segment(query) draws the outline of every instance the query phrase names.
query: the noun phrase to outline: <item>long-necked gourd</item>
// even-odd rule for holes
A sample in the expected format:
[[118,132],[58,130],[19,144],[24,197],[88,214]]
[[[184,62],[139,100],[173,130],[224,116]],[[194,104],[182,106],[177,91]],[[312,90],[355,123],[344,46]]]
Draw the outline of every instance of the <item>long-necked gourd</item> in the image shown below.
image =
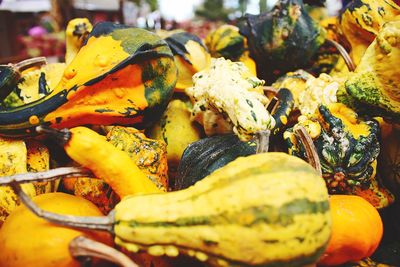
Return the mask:
[[70,127],[87,124],[134,124],[139,127],[156,120],[165,107],[172,93],[177,77],[177,72],[172,53],[166,42],[154,34],[142,29],[132,28],[107,22],[103,22],[96,25],[73,60],[67,67],[60,82],[50,94],[43,98],[29,104],[19,107],[0,111],[0,135],[13,137],[34,133],[33,128],[38,125],[49,125],[56,128],[65,127]]
[[[192,256],[213,266],[303,266],[315,263],[323,252],[331,234],[331,223],[327,190],[323,180],[313,168],[301,159],[282,153],[262,153],[243,158],[239,158],[211,174],[187,189],[168,193],[126,196],[107,217],[75,217],[72,221],[70,216],[64,216],[47,213],[46,217],[55,222],[61,222],[67,226],[114,231],[116,243],[131,252],[146,250],[149,254],[157,256],[165,255],[175,257],[180,254]],[[14,182],[13,187],[20,192]]]

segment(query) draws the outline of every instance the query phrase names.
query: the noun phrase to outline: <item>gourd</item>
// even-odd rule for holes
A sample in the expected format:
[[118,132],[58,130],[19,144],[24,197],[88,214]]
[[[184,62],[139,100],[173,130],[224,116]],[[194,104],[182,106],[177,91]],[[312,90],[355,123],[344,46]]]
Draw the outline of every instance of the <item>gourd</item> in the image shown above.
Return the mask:
[[192,76],[196,73],[204,69],[210,65],[210,55],[206,47],[203,43],[201,39],[195,35],[184,31],[173,31],[169,34],[166,34],[165,40],[169,46],[174,56],[175,61],[178,71],[178,77],[175,88],[175,92],[183,92],[187,88],[193,85],[192,80]]
[[105,137],[86,127],[77,127],[60,131],[53,129],[39,126],[38,131],[49,134],[61,144],[70,158],[82,166],[90,169],[96,177],[104,180],[114,191],[121,199],[128,195],[140,193],[158,193],[163,191],[156,186],[136,164],[134,160],[130,157],[128,153],[116,147],[111,143],[107,141]]
[[67,67],[60,82],[51,94],[35,102],[17,108],[0,111],[0,135],[7,136],[21,136],[34,133],[34,127],[44,124],[54,127],[70,127],[87,124],[132,124],[143,127],[155,121],[162,112],[171,95],[176,82],[177,72],[172,53],[166,43],[154,34],[142,29],[132,28],[103,21],[95,26],[75,58]]
[[368,258],[361,260],[355,263],[350,263],[342,265],[340,266],[343,267],[395,267],[395,266],[377,262],[373,261],[371,258]]
[[357,196],[339,195],[332,195],[329,200],[332,218],[332,235],[327,248],[320,260],[318,265],[325,266],[335,266],[350,262],[356,262],[372,255],[377,248],[381,240],[383,233],[383,224],[380,216],[377,210],[363,198]]
[[[111,216],[99,218],[91,217],[77,217],[73,218],[52,214],[52,221],[62,223],[67,226],[107,230],[115,232],[115,240],[117,244],[131,252],[145,250],[150,254],[156,256],[166,255],[173,257],[183,253],[215,266],[301,266],[315,263],[325,249],[331,233],[331,223],[327,191],[323,181],[314,169],[301,159],[282,153],[262,153],[243,158],[239,158],[211,174],[191,187],[179,191],[162,194],[135,195],[124,198],[116,207]],[[19,196],[23,192],[17,189]]]
[[246,15],[240,26],[240,33],[246,37],[247,39],[251,57],[256,61],[258,77],[265,79],[268,85],[284,74],[284,73],[302,68],[308,64],[311,59],[316,53],[325,40],[325,33],[324,29],[314,22],[304,9],[303,1],[299,0],[285,0],[278,2],[274,8],[269,12],[258,15]]
[[360,63],[361,59],[369,46],[374,40],[385,23],[397,19],[400,14],[400,7],[391,0],[376,1],[370,0],[352,0],[345,8],[343,12],[341,12],[339,19],[339,28],[341,32],[350,44],[351,48],[350,56],[351,56],[356,66]]
[[294,107],[297,108],[299,107],[299,94],[305,90],[307,85],[307,80],[315,78],[311,74],[303,70],[298,70],[294,72],[289,72],[284,75],[277,80],[272,84],[272,87],[277,88],[284,88],[288,89],[292,93],[294,100]]
[[256,153],[256,144],[254,141],[242,142],[235,134],[229,134],[225,135],[220,135],[204,138],[196,142],[192,143],[184,150],[178,169],[178,173],[172,190],[182,190],[194,184],[198,181],[209,175],[214,171],[224,166],[239,157],[251,155]]
[[[27,151],[26,156],[26,165],[27,163],[26,172],[38,172],[45,171],[50,169],[50,154],[48,148],[44,144],[39,141],[32,139],[27,139],[25,142]],[[37,183],[33,183],[36,190],[36,195],[53,192],[57,191],[59,180],[49,181]]]
[[6,98],[13,90],[20,78],[23,71],[35,67],[40,66],[46,63],[46,59],[43,57],[38,57],[36,58],[28,59],[20,62],[16,64],[0,65],[0,102],[3,102]]
[[239,61],[245,64],[250,71],[253,75],[257,75],[256,69],[256,65],[253,59],[249,57],[249,53],[246,36],[245,37],[239,33],[239,28],[235,26],[231,25],[223,25],[211,32],[206,36],[205,43],[212,57],[216,58],[223,57],[232,61]]
[[[106,140],[118,149],[124,151],[133,161],[144,174],[162,191],[167,191],[168,187],[168,183],[166,147],[165,143],[161,141],[149,139],[142,133],[136,129],[127,127],[117,126],[111,128],[106,137]],[[66,184],[68,188],[73,194],[87,199],[93,203],[105,214],[109,213],[120,200],[117,194],[112,190],[108,184],[101,180],[92,179],[85,177],[67,178]],[[131,166],[120,166],[124,168],[128,168]],[[135,178],[130,176],[130,179]]]
[[366,51],[360,63],[357,67],[354,73],[350,74],[338,96],[338,101],[348,104],[352,106],[361,113],[373,116],[379,116],[394,122],[400,122],[400,92],[398,85],[400,81],[400,77],[397,65],[400,58],[400,43],[399,39],[400,33],[400,20],[386,23],[375,39]]
[[386,138],[383,138],[381,143],[382,145],[379,164],[378,165],[378,169],[381,176],[385,185],[398,197],[400,197],[400,130],[395,128]]
[[[1,266],[6,267],[14,267],[35,266],[48,267],[52,266],[67,267],[78,267],[82,265],[77,260],[72,257],[68,249],[69,242],[74,238],[81,235],[89,237],[111,245],[111,238],[107,233],[103,233],[91,231],[84,231],[58,226],[36,216],[26,207],[21,205],[10,214],[6,221],[0,229],[0,258]],[[34,197],[34,202],[42,208],[48,211],[56,212],[61,214],[83,216],[102,216],[101,212],[91,203],[85,199],[62,193],[49,193]]]
[[149,136],[155,139],[164,141],[166,143],[168,166],[170,177],[175,174],[183,153],[183,152],[188,145],[198,140],[202,137],[202,131],[200,125],[190,120],[191,110],[190,106],[191,106],[190,102],[179,99],[173,99],[168,105],[160,120],[149,130]]
[[89,20],[86,18],[76,18],[69,21],[67,25],[65,33],[66,33],[66,47],[65,62],[67,65],[70,64],[77,54],[89,33],[92,31],[93,27]]
[[[0,176],[4,176],[25,173],[27,172],[27,149],[25,144],[23,140],[15,140],[3,138],[0,138]],[[6,186],[0,186],[0,227],[6,219],[13,210],[18,206],[20,202],[17,196],[10,187]],[[36,191],[34,185],[31,183],[27,184],[23,184],[22,187],[28,196],[32,197],[36,195]],[[0,177],[1,181],[2,177]]]
[[[363,197],[377,208],[382,208],[387,206],[393,202],[393,196],[387,189],[380,185],[376,176],[377,160],[380,149],[380,145],[378,140],[379,132],[379,125],[375,120],[365,121],[360,120],[355,112],[344,105],[340,103],[335,103],[328,106],[321,105],[317,113],[314,117],[299,119],[298,125],[304,126],[307,130],[312,138],[321,162],[322,172],[323,177],[331,194],[355,194]],[[307,157],[304,150],[304,146],[296,137],[292,132],[296,126],[283,133],[288,146],[290,154],[306,159]]]

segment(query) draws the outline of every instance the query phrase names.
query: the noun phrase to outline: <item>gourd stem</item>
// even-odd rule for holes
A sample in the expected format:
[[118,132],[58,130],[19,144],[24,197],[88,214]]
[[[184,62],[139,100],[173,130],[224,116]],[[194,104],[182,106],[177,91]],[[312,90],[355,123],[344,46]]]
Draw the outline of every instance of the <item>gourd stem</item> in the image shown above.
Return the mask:
[[342,45],[337,42],[333,40],[327,39],[326,41],[331,44],[337,49],[344,60],[349,70],[349,71],[353,72],[355,70],[355,66],[350,56],[346,50]]
[[50,135],[53,138],[60,144],[63,146],[70,140],[71,136],[71,132],[67,129],[66,128],[61,130],[55,129],[47,126],[41,125],[40,125],[35,128],[35,129],[37,133],[41,133]]
[[255,139],[257,145],[256,154],[268,152],[269,146],[269,139],[271,131],[269,130],[263,130],[258,132],[257,131]]
[[20,174],[13,175],[9,176],[5,176],[0,179],[0,186],[9,184],[13,182],[21,183],[40,182],[50,181],[55,180],[61,177],[83,177],[81,176],[87,177],[91,177],[95,178],[93,174],[89,169],[81,167],[60,167],[62,168],[57,168],[45,171],[39,172],[31,172]]
[[276,95],[279,90],[278,89],[271,86],[264,86],[263,87],[262,86],[264,93],[272,93],[270,94]]
[[103,259],[107,260],[124,267],[140,267],[134,263],[131,259],[124,254],[117,250],[111,247],[104,244],[87,238],[83,236],[78,236],[71,241],[69,245],[69,250],[71,255],[76,258],[89,256]]
[[18,182],[12,181],[10,185],[14,191],[19,197],[22,203],[26,205],[33,213],[39,217],[60,225],[76,228],[83,229],[100,230],[105,231],[112,232],[113,226],[113,213],[111,213],[107,216],[80,216],[66,215],[62,215],[55,213],[46,211],[37,206],[24,192]]
[[308,161],[309,164],[316,169],[318,173],[322,176],[322,170],[320,160],[312,139],[306,130],[303,126],[296,125],[294,128],[294,132],[296,136],[300,140],[304,147]]
[[47,61],[45,57],[36,57],[28,59],[27,59],[17,63],[14,65],[12,66],[19,72],[20,72],[27,69],[31,67],[37,66],[39,67],[47,64]]

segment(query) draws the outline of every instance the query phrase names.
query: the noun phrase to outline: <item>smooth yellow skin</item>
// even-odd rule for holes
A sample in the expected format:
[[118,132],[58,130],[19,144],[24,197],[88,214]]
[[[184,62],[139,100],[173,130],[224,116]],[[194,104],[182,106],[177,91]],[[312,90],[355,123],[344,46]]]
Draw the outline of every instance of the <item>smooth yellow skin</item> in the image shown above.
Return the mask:
[[167,145],[167,156],[169,168],[178,166],[180,160],[183,152],[188,145],[200,139],[201,137],[201,131],[190,119],[190,111],[187,105],[182,100],[176,99],[170,102],[160,121],[152,128],[150,135],[152,138],[165,141]]
[[74,34],[77,25],[82,24],[80,25],[85,25],[86,30],[90,33],[93,27],[92,25],[87,18],[75,18],[77,19],[70,20],[68,23],[66,30],[66,51],[65,60],[66,64],[68,64],[73,60],[80,49],[83,41],[82,36],[83,32],[79,32],[79,35]]
[[[270,223],[255,223],[257,214],[253,212],[247,212],[246,208],[266,205],[274,207],[274,214],[278,215],[282,206],[288,203],[305,199],[312,201],[328,202],[328,195],[324,181],[304,160],[282,153],[271,152],[238,158],[187,189],[165,194],[134,196],[124,199],[115,207],[115,231],[117,243],[134,252],[145,247],[148,252],[154,255],[161,255],[176,252],[173,248],[202,260],[206,260],[213,255],[226,256],[249,265],[259,265],[279,261],[286,261],[311,254],[328,242],[331,231],[330,211],[308,214],[300,214],[293,216],[293,223],[282,225]],[[174,223],[181,219],[190,221],[191,218],[200,220],[197,225],[187,225],[164,227],[158,223]],[[226,224],[226,216],[239,210],[243,211]],[[213,220],[213,224],[205,222],[201,222],[202,218]],[[305,238],[304,242],[294,238],[300,236]],[[206,245],[204,240],[211,242],[216,245]]]
[[[53,224],[44,219],[39,218],[23,205],[21,205],[10,215],[0,230],[0,265],[3,267],[26,267],[30,266],[35,267],[77,267],[81,266],[79,261],[75,260],[71,255],[68,248],[69,242],[74,238],[78,236],[84,235],[104,243],[111,243],[110,236],[106,233],[90,232],[86,232]],[[58,192],[56,193],[43,194],[33,198],[33,200],[38,206],[47,211],[65,215],[86,216],[103,216],[94,204],[82,198]]]
[[64,147],[67,154],[75,161],[81,165],[90,169],[97,177],[102,179],[122,198],[128,195],[143,193],[157,193],[162,192],[137,166],[127,153],[115,147],[110,143],[106,141],[105,137],[86,127],[77,127],[70,129],[71,138]]
[[178,70],[178,79],[175,87],[175,91],[179,92],[183,92],[187,88],[193,86],[192,77],[194,74],[206,68],[210,65],[211,56],[200,44],[194,41],[190,40],[184,45],[188,52],[187,57],[192,64],[192,66],[178,55],[174,57]]

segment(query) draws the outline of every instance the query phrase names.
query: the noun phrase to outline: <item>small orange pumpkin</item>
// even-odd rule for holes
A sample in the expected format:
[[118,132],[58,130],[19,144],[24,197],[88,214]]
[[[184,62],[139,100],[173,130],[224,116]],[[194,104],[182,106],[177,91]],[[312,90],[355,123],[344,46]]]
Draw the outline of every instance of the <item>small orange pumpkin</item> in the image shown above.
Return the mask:
[[333,266],[343,264],[349,262],[355,262],[367,257],[371,256],[378,246],[381,240],[383,233],[383,224],[380,216],[376,208],[363,198],[353,195],[332,195],[330,198],[330,208],[332,216],[332,235],[325,252],[319,262],[320,266]]
[[[21,205],[12,212],[0,229],[0,265],[3,267],[15,267],[34,266],[49,267],[53,266],[62,267],[79,267],[81,264],[70,255],[68,247],[70,241],[78,236],[83,235],[104,243],[111,244],[111,237],[108,233],[89,231],[84,231],[58,226],[36,216],[25,206]],[[82,216],[102,216],[102,214],[94,204],[87,200],[74,196],[63,193],[47,193],[32,198],[37,205],[45,210],[62,214]]]

